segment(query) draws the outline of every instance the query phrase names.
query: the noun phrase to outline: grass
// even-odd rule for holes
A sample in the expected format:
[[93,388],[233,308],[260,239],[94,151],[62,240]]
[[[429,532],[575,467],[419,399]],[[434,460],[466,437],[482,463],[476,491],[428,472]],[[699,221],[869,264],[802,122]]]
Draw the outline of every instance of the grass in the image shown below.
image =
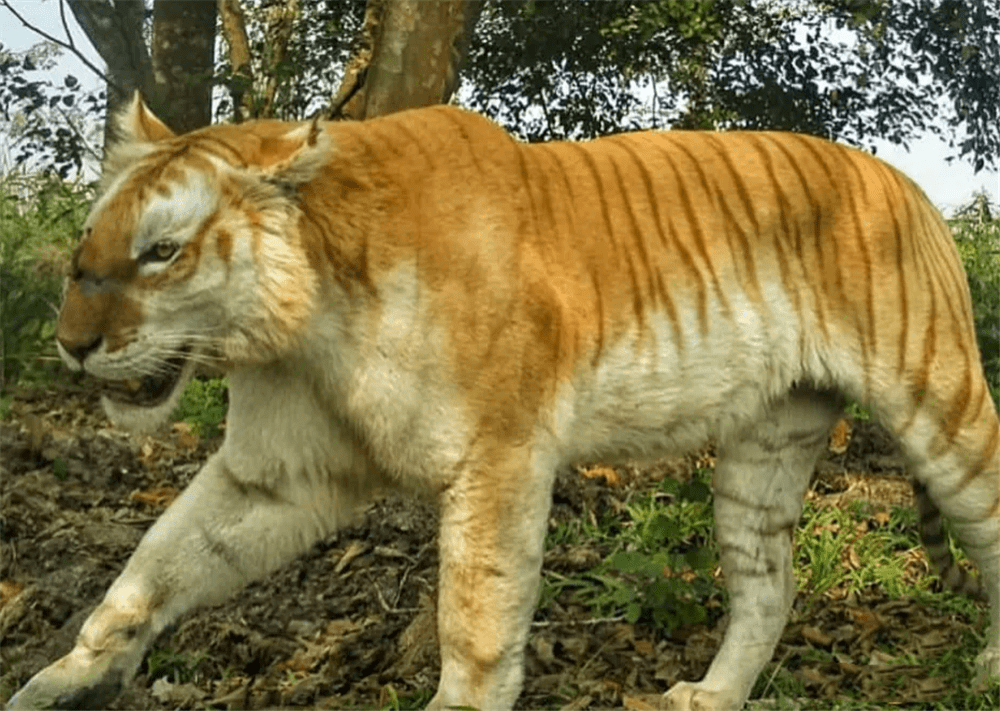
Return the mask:
[[168,650],[154,648],[146,657],[143,663],[146,668],[145,672],[151,681],[158,678],[166,678],[172,683],[177,684],[197,680],[199,664],[210,658],[208,654],[203,652],[194,654],[173,652]]
[[382,687],[381,692],[382,701],[379,706],[380,711],[405,711],[423,709],[433,696],[433,690],[426,689],[414,694],[402,694],[398,693],[392,684],[387,684]]
[[59,368],[53,341],[55,318],[61,298],[61,286],[75,241],[75,235],[87,212],[91,195],[86,186],[64,182],[48,176],[11,173],[0,177],[0,289],[0,310],[3,316],[3,327],[0,331],[0,390],[6,392],[12,385],[49,381]]
[[[795,538],[796,605],[776,660],[759,676],[752,698],[767,698],[754,708],[799,708],[804,701],[809,708],[850,709],[873,708],[873,693],[881,706],[890,691],[908,699],[926,686],[927,697],[914,705],[932,708],[997,709],[1000,691],[995,684],[984,694],[972,692],[973,660],[985,643],[980,630],[984,609],[969,598],[933,589],[917,534],[915,513],[909,508],[874,506],[859,501],[840,507],[807,501]],[[582,605],[590,617],[640,623],[657,630],[657,636],[669,638],[678,627],[703,624],[713,628],[726,607],[726,597],[716,577],[718,557],[711,532],[713,527],[710,493],[703,490],[712,472],[700,469],[687,485],[668,479],[628,494],[620,512],[586,524],[588,515],[552,527],[549,546],[599,546],[604,556],[599,564],[578,573],[545,570],[540,610],[558,601],[562,606]],[[865,644],[811,645],[794,636],[804,624],[836,633],[836,616],[854,613],[864,620],[878,620],[870,651]],[[948,635],[949,645],[915,653],[906,624],[925,625],[930,635]],[[817,686],[812,676],[831,679],[829,687]]]
[[191,426],[193,433],[202,438],[214,438],[220,436],[222,424],[226,416],[228,405],[228,390],[226,382],[223,378],[214,378],[210,379],[193,379],[185,387],[177,407],[171,416],[172,421],[185,422]]
[[1000,219],[995,218],[990,221],[979,223],[967,220],[957,220],[952,223],[957,245],[966,270],[973,303],[973,311],[981,356],[994,401],[1000,407],[1000,245]]
[[916,516],[912,509],[893,508],[890,512],[877,512],[873,517],[859,501],[846,508],[821,507],[807,501],[796,541],[797,560],[796,565],[798,591],[807,596],[810,606],[833,592],[845,596],[876,588],[883,590],[887,596],[896,598],[927,590],[930,582],[915,570],[912,553],[921,547],[916,534]]
[[627,503],[623,521],[612,551],[588,576],[589,584],[578,588],[574,597],[601,617],[622,614],[627,622],[634,623],[642,620],[669,633],[682,625],[703,622],[709,619],[705,601],[721,593],[711,579],[718,557],[711,543],[711,493],[708,484],[709,471],[701,469],[692,480],[683,484],[669,478],[663,480],[655,492]]

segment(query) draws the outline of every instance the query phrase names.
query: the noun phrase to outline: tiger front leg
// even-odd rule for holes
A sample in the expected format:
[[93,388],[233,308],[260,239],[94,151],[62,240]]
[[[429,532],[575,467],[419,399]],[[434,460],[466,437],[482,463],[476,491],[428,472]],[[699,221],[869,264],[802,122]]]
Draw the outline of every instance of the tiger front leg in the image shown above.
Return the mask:
[[348,501],[335,499],[336,487],[323,492],[292,486],[287,476],[267,485],[260,477],[250,480],[229,469],[221,452],[207,463],[190,485],[149,530],[103,600],[85,622],[71,652],[35,675],[8,703],[7,709],[70,708],[98,709],[114,699],[135,674],[146,651],[158,634],[183,614],[198,607],[221,602],[249,582],[284,564],[332,529]]
[[8,702],[7,709],[37,709],[50,708],[73,709],[90,709],[101,708],[115,698],[136,672],[147,648],[154,637],[150,621],[141,608],[130,609],[126,600],[111,600],[110,593],[86,621],[71,652],[38,673]]
[[474,473],[449,488],[442,497],[441,510],[438,626],[442,668],[438,690],[427,709],[469,707],[499,711],[512,708],[522,685],[524,649],[537,602],[553,472],[515,461],[486,472]]

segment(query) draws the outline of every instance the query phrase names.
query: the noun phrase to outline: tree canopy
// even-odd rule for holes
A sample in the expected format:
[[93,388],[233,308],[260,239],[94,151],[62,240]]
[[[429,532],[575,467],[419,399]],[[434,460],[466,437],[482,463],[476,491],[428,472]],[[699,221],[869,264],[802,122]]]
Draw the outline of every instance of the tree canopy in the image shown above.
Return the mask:
[[[999,165],[1000,134],[1000,4],[948,0],[485,0],[463,67],[459,102],[489,115],[526,140],[587,137],[641,128],[766,128],[799,131],[871,147],[875,138],[902,144],[927,132],[937,133],[978,170]],[[264,115],[295,119],[329,109],[365,30],[366,9],[392,0],[300,0],[278,4],[268,0],[224,0],[221,18],[246,17],[244,40],[225,32],[228,43],[245,42],[241,52],[219,52],[215,75],[217,116],[236,119]],[[23,58],[0,49],[0,118],[10,127],[18,114],[20,150],[46,151],[46,160],[59,169],[81,165],[80,133],[71,131],[65,145],[52,146],[43,131],[24,129],[41,108],[65,100],[79,84],[59,86],[32,79]]]
[[947,137],[958,155],[971,159],[977,170],[997,163],[1000,131],[1000,4],[936,0],[840,0],[816,2],[761,0],[694,0],[582,2],[571,0],[539,2],[489,1],[475,38],[467,71],[469,105],[492,115],[528,139],[539,140],[555,136],[583,137],[642,127],[711,128],[761,128],[793,130],[865,145],[877,137],[901,144],[928,130]]

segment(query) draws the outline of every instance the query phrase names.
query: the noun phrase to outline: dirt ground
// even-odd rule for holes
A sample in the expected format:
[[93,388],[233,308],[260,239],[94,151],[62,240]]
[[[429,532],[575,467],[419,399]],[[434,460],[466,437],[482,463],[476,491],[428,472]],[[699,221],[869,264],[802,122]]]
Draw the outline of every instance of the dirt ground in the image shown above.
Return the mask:
[[[217,708],[378,708],[394,703],[394,697],[425,703],[435,688],[439,667],[434,627],[436,577],[435,514],[430,503],[389,496],[370,506],[356,524],[315,545],[307,555],[223,605],[192,615],[159,639],[136,680],[114,704],[117,709]],[[69,650],[81,623],[122,567],[146,529],[194,475],[219,441],[201,441],[184,428],[166,429],[158,436],[138,436],[111,429],[95,397],[81,388],[20,394],[13,401],[11,418],[0,427],[0,701],[5,700],[36,671]],[[716,651],[725,619],[714,628],[689,626],[666,638],[646,627],[617,620],[594,620],[570,599],[559,599],[535,618],[527,658],[525,687],[518,708],[657,708],[656,698],[678,679],[699,679]],[[901,702],[934,699],[942,683],[911,664],[905,683],[882,684],[877,666],[855,663],[888,635],[918,657],[953,643],[970,623],[875,595],[868,599],[829,600],[808,620],[795,614],[774,659],[800,679],[811,697],[834,696],[847,684],[872,701]],[[837,445],[820,467],[810,496],[834,502],[857,497],[906,504],[910,497],[899,457],[879,429],[862,427],[855,428],[848,451]],[[615,477],[561,475],[554,495],[553,522],[619,508],[635,490],[664,475],[685,476],[696,464],[694,457],[645,470],[621,468]],[[603,552],[583,544],[553,548],[546,556],[546,569],[567,575],[590,569]],[[837,647],[840,663],[810,663],[809,649]]]

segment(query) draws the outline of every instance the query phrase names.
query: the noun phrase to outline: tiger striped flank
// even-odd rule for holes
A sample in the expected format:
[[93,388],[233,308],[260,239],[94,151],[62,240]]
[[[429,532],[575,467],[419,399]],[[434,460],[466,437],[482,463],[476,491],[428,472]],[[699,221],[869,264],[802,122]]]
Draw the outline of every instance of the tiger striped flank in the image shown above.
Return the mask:
[[981,368],[966,277],[947,225],[917,186],[887,164],[856,150],[814,138],[785,133],[644,132],[575,143],[522,144],[482,117],[450,107],[425,108],[360,123],[253,122],[174,135],[137,98],[121,118],[122,141],[109,150],[101,194],[85,224],[56,332],[66,363],[111,381],[141,378],[139,392],[116,391],[104,404],[117,423],[146,426],[169,412],[197,364],[209,363],[228,371],[231,401],[224,445],[147,534],[82,631],[72,652],[38,673],[11,701],[10,708],[102,705],[130,679],[155,636],[187,611],[221,600],[338,529],[378,488],[422,492],[440,507],[438,621],[442,677],[429,707],[512,708],[522,686],[524,650],[537,597],[554,474],[575,462],[671,456],[714,442],[718,458],[713,483],[717,540],[732,613],[719,650],[703,680],[674,684],[664,702],[676,710],[741,708],[783,631],[795,594],[790,542],[813,467],[847,398],[868,404],[900,441],[917,488],[922,532],[933,564],[948,585],[975,590],[951,558],[941,527],[942,514],[974,563],[989,602],[991,627],[977,662],[979,684],[1000,672],[1000,424]]

